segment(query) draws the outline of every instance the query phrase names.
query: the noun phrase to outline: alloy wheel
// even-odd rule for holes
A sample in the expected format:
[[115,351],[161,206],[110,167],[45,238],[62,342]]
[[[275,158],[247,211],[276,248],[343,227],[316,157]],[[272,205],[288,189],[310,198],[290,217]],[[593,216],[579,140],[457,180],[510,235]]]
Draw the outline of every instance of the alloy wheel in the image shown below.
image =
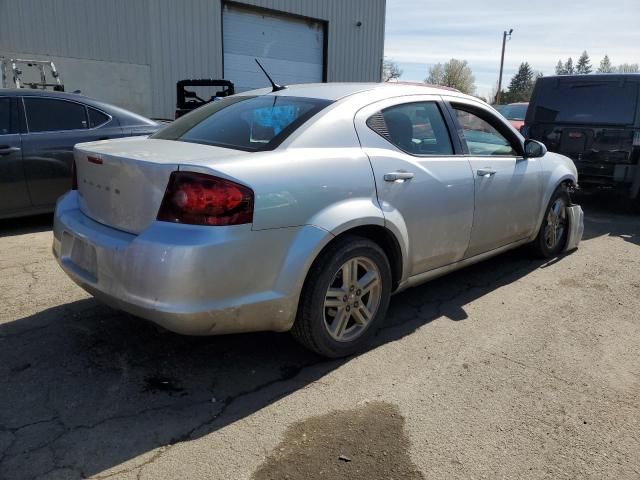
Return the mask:
[[554,250],[563,238],[567,223],[566,202],[561,198],[557,198],[552,205],[547,215],[544,237],[546,247],[550,250]]
[[326,330],[333,339],[343,342],[351,341],[363,334],[375,316],[380,303],[382,288],[381,275],[375,263],[367,258],[363,257],[355,257],[345,262],[335,274],[326,293],[323,307],[324,323]]

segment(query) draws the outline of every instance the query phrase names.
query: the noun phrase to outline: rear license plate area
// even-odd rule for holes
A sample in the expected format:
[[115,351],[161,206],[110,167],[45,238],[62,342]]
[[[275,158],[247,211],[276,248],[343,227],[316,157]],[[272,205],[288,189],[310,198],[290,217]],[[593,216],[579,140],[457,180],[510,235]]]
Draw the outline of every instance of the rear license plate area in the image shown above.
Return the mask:
[[583,153],[585,149],[586,145],[587,136],[585,132],[581,131],[569,130],[565,130],[563,133],[561,138],[560,151],[564,153]]
[[95,247],[82,239],[64,231],[62,241],[62,260],[80,275],[93,282],[97,282],[97,257]]

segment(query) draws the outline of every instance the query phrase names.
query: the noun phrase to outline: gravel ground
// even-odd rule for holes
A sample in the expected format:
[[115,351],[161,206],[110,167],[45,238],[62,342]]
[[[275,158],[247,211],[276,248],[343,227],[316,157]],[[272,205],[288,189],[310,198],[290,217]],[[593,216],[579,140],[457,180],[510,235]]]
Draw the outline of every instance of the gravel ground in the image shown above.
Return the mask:
[[629,215],[602,196],[582,199],[587,213],[585,239],[577,252],[549,262],[534,260],[522,248],[393,297],[386,326],[378,335],[375,348],[360,356],[340,361],[325,361],[299,347],[288,335],[271,333],[204,338],[183,337],[162,331],[145,322],[102,306],[67,279],[51,257],[50,216],[0,222],[0,479],[44,478],[188,479],[443,478],[640,478],[640,216]]

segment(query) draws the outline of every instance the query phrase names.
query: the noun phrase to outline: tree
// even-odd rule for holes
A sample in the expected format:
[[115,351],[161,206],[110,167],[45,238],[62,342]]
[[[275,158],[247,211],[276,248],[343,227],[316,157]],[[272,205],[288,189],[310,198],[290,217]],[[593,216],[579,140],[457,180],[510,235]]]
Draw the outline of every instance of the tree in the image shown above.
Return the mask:
[[597,69],[597,73],[614,73],[617,69],[612,65],[610,60],[607,54],[605,54],[604,58],[601,60],[599,68]]
[[427,83],[455,88],[466,94],[472,94],[476,91],[475,82],[475,78],[466,60],[452,59],[444,64],[439,63],[430,67],[428,77],[424,80]]
[[382,77],[382,81],[385,82],[399,78],[403,72],[399,67],[397,63],[391,60],[386,60],[386,58],[383,62]]
[[527,61],[520,64],[518,71],[511,80],[506,96],[504,97],[505,103],[524,102],[529,101],[537,76]]
[[429,68],[429,75],[424,81],[429,84],[436,85],[443,85],[444,83],[445,71],[445,67],[442,63],[438,63]]
[[558,60],[558,62],[555,68],[555,71],[556,75],[565,75],[568,73],[567,72],[563,63],[562,60]]
[[574,66],[573,65],[573,61],[571,57],[569,57],[564,65],[564,69],[566,72],[565,74],[569,75],[573,75],[575,72]]
[[638,64],[631,64],[625,63],[618,66],[618,72],[621,73],[638,73],[640,70],[640,68]]
[[589,56],[585,49],[581,55],[576,65],[575,72],[577,74],[589,74],[592,72],[592,68]]

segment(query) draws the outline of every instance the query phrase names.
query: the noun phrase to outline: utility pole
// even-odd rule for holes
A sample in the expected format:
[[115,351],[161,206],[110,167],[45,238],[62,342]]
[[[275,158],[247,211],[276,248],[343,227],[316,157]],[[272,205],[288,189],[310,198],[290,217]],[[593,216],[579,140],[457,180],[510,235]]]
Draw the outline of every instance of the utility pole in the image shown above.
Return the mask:
[[496,105],[500,103],[501,90],[502,86],[503,69],[504,63],[505,49],[507,38],[507,36],[510,40],[513,30],[514,29],[510,29],[507,33],[506,29],[503,33],[502,52],[501,57],[500,70],[498,86],[498,90],[496,96],[495,101]]

